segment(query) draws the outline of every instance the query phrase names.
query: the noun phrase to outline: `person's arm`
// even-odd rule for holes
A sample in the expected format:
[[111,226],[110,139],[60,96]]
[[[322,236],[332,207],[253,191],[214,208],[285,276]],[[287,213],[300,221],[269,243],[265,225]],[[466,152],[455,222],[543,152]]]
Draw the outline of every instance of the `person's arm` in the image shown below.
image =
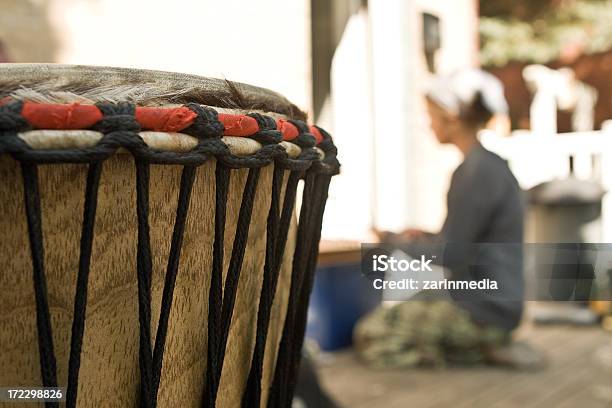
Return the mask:
[[426,234],[408,240],[400,234],[392,234],[386,237],[386,243],[398,244],[405,253],[413,257],[425,255],[429,258],[433,257],[433,263],[448,267],[466,265],[473,257],[472,251],[481,234],[490,224],[497,208],[503,197],[504,185],[506,178],[495,166],[489,168],[481,163],[474,163],[474,168],[465,168],[453,175],[447,198],[447,216],[440,232],[436,234]]

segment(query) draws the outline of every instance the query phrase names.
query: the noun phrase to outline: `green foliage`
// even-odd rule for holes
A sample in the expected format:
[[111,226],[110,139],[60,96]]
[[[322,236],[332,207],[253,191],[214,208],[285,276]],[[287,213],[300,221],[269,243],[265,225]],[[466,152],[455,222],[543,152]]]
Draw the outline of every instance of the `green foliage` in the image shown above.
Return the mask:
[[558,3],[558,0],[480,0],[479,5],[480,15],[488,17],[510,17],[523,20],[536,17],[547,11]]
[[484,66],[499,66],[504,65],[511,61],[517,61],[533,63],[546,63],[558,57],[563,49],[570,45],[580,47],[585,54],[609,50],[612,45],[612,0],[575,0],[560,2],[559,6],[549,8],[544,12],[539,13],[531,19],[524,19],[520,20],[511,16],[482,17],[480,21],[481,53],[481,59]]

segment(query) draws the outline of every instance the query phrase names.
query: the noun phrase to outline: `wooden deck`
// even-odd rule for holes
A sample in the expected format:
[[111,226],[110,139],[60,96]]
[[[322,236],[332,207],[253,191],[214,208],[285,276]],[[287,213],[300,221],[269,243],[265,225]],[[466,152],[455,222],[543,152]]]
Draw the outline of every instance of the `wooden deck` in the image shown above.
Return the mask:
[[534,373],[518,372],[505,369],[486,367],[468,368],[392,370],[387,371],[370,369],[360,363],[350,350],[332,354],[320,365],[319,372],[323,386],[343,408],[392,408],[451,407],[456,408],[479,407],[536,407],[589,408],[612,407],[612,334],[596,327],[578,328],[561,326],[541,327],[526,327],[520,329],[518,336],[546,353],[549,363],[546,369]]

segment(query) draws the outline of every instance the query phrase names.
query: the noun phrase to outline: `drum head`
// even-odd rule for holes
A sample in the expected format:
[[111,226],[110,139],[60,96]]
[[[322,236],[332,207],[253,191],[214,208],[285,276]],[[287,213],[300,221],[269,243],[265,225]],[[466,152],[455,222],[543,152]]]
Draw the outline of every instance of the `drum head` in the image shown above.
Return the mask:
[[142,106],[155,106],[193,102],[218,108],[258,111],[279,114],[291,119],[306,120],[306,114],[280,94],[263,88],[226,80],[179,73],[149,70],[96,66],[49,64],[0,64],[0,98],[10,96],[18,98],[50,103],[91,102],[129,102]]

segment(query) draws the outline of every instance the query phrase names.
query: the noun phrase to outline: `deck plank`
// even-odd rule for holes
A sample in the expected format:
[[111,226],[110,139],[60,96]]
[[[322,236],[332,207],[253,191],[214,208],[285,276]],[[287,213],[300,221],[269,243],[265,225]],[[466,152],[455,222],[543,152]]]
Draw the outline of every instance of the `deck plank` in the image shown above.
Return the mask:
[[549,367],[533,374],[491,367],[451,368],[443,369],[373,370],[362,364],[351,351],[335,352],[329,362],[319,367],[323,385],[336,400],[344,407],[358,408],[373,407],[397,408],[402,407],[431,408],[452,406],[456,408],[466,407],[491,407],[500,408],[521,406],[535,408],[555,406],[568,407],[611,407],[612,402],[598,395],[597,390],[612,386],[612,366],[601,363],[597,351],[603,347],[612,347],[612,334],[595,327],[582,327],[552,326],[548,327],[525,327],[520,329],[517,337],[526,340],[535,347],[545,351],[549,359]]

